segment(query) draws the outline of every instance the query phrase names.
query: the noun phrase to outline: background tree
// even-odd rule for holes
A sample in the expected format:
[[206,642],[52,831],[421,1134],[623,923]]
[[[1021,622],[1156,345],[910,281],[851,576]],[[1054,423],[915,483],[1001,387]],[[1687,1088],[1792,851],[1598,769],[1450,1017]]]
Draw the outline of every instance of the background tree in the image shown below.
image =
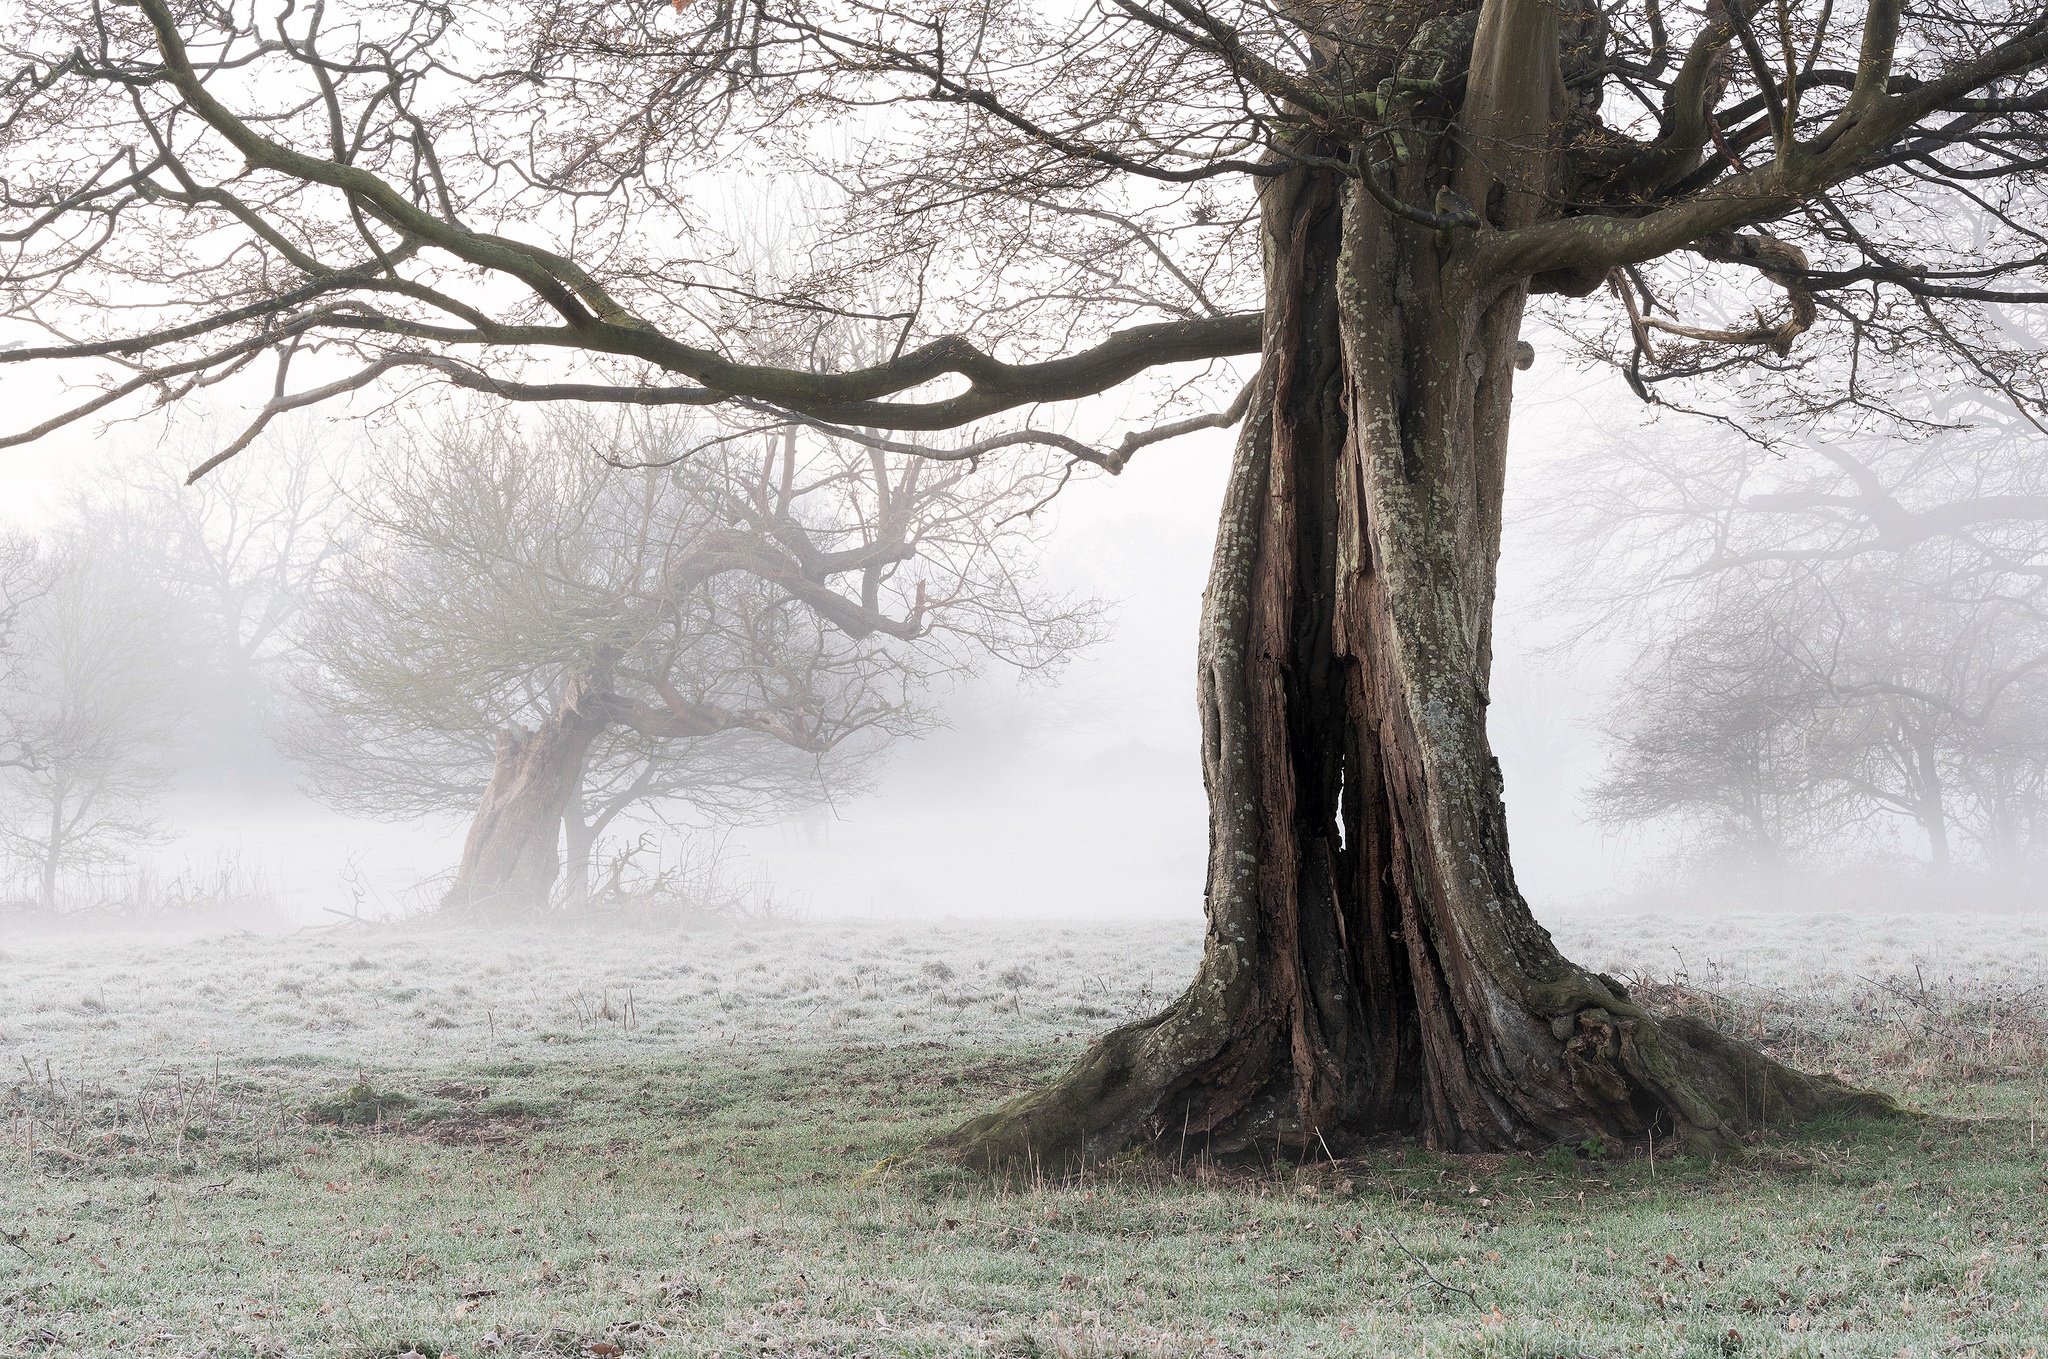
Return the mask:
[[[1474,1152],[1663,1130],[1705,1147],[1756,1123],[1856,1101],[1688,1022],[1651,1017],[1616,984],[1561,957],[1516,890],[1484,718],[1511,384],[1530,296],[1613,294],[1604,336],[1642,392],[1663,396],[1688,376],[1782,375],[1789,412],[1815,418],[1881,392],[1885,356],[1925,365],[1928,351],[2030,403],[2041,388],[1986,307],[2038,301],[2048,15],[2019,0],[1711,5],[1700,13],[1529,0],[1274,8],[1248,0],[1122,0],[1067,16],[1004,3],[927,7],[779,0],[661,6],[580,0],[506,14],[361,6],[342,19],[280,5],[250,17],[139,0],[133,9],[31,3],[7,43],[21,64],[4,128],[38,168],[10,185],[15,311],[48,321],[57,336],[0,358],[96,365],[109,386],[23,439],[141,392],[171,394],[273,357],[275,386],[257,421],[396,376],[433,376],[503,398],[726,406],[895,448],[893,431],[947,429],[1103,391],[1149,368],[1259,352],[1234,467],[1199,647],[1206,778],[1213,805],[1209,951],[1188,993],[1154,1020],[1111,1034],[1062,1079],[962,1131],[953,1145],[975,1160],[1054,1159],[1185,1133],[1220,1151],[1331,1146],[1395,1130]],[[743,150],[742,174],[776,156],[817,163],[839,199],[805,280],[750,309],[757,333],[826,307],[871,326],[881,360],[832,372],[754,360],[716,315],[757,295],[680,241],[705,222],[705,179]],[[1152,434],[1103,450],[1047,428],[978,431],[939,458],[1036,440],[1113,471]],[[291,376],[310,345],[327,361],[305,387]],[[818,120],[859,117],[863,137],[826,136]]]
[[156,836],[152,806],[176,773],[173,753],[180,711],[174,643],[165,610],[147,578],[77,534],[47,550],[45,585],[35,590],[22,613],[19,655],[7,678],[5,699],[19,755],[4,768],[6,813],[0,820],[0,839],[27,869],[35,901],[42,912],[56,912],[66,875],[117,861],[123,852]]
[[20,694],[26,683],[25,666],[30,653],[29,616],[51,585],[51,564],[35,536],[19,530],[0,532],[0,687],[9,697],[0,703],[0,769],[16,767],[33,761],[26,728],[30,713]]
[[259,462],[219,469],[227,476],[184,487],[177,463],[160,457],[143,489],[157,518],[163,546],[153,572],[185,608],[200,654],[198,666],[220,716],[217,725],[239,732],[252,762],[272,750],[285,689],[281,673],[291,656],[291,628],[325,564],[348,538],[341,472],[334,439],[303,419],[274,428]]
[[1617,823],[1679,819],[1720,849],[1770,867],[1853,858],[1882,844],[1902,825],[1935,870],[1965,858],[2013,872],[2028,855],[2048,751],[2048,617],[2042,610],[2048,563],[2048,493],[2037,459],[2025,455],[2031,429],[1996,397],[1948,433],[1769,449],[1739,438],[1639,439],[1579,461],[1550,492],[1557,511],[1578,520],[1606,561],[1572,573],[1586,584],[1579,603],[1602,617],[1609,635],[1644,636],[1615,706],[1616,759],[1594,795],[1596,808]]
[[336,441],[308,419],[281,422],[261,441],[259,458],[220,469],[223,475],[185,486],[184,475],[194,458],[195,434],[120,454],[63,507],[64,533],[79,535],[144,581],[177,643],[173,663],[160,682],[183,690],[178,782],[221,776],[244,791],[275,791],[290,775],[276,747],[289,695],[283,678],[292,654],[291,626],[324,563],[345,541],[348,531]]
[[1705,857],[1739,870],[1779,871],[1843,831],[1848,820],[1808,742],[1833,711],[1814,675],[1801,664],[1806,643],[1779,610],[1744,609],[1731,590],[1714,601],[1718,607],[1646,646],[1624,678],[1606,728],[1613,749],[1608,767],[1591,792],[1591,808],[1607,824],[1678,823]]
[[482,409],[379,462],[354,544],[332,561],[300,642],[311,663],[301,690],[321,716],[297,742],[330,798],[387,816],[465,809],[476,816],[448,902],[462,909],[525,913],[548,905],[566,854],[568,900],[587,898],[595,842],[621,814],[681,805],[721,822],[814,802],[855,783],[885,741],[929,726],[928,689],[990,654],[1031,670],[1053,667],[1092,635],[1095,610],[1037,589],[1029,574],[1036,531],[1023,516],[1051,484],[1028,463],[939,467],[786,429],[766,439],[745,435],[707,449],[697,424],[668,417],[628,417],[594,425],[553,415],[522,424]]

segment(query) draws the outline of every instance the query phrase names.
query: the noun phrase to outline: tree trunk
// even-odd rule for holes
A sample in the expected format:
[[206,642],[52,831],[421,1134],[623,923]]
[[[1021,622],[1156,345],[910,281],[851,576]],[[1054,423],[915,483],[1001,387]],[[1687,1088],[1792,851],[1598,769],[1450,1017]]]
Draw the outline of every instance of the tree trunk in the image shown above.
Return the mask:
[[65,824],[63,812],[66,804],[68,789],[60,782],[51,793],[51,811],[48,827],[48,837],[42,853],[39,868],[39,905],[44,914],[55,915],[58,909],[57,888],[59,869],[64,856]]
[[1952,852],[1946,804],[1946,791],[1938,757],[1931,738],[1923,738],[1913,742],[1912,751],[1920,794],[1918,800],[1918,818],[1928,838],[1932,871],[1938,876],[1947,876],[1952,868]]
[[[564,900],[570,907],[588,908],[599,894],[593,879],[596,847],[611,824],[626,810],[641,801],[656,784],[656,759],[647,759],[631,783],[602,802],[591,812],[579,790],[564,811],[564,874],[568,880]],[[603,892],[607,897],[615,893],[622,868],[616,863]]]
[[561,868],[561,836],[565,812],[579,788],[590,747],[609,722],[603,702],[609,696],[610,676],[599,672],[584,672],[571,677],[553,711],[534,730],[515,724],[499,729],[492,775],[467,838],[455,880],[442,902],[443,909],[501,918],[537,914],[548,909]]
[[1527,286],[1467,286],[1441,233],[1394,219],[1347,177],[1298,169],[1264,189],[1267,334],[1256,395],[1236,453],[1203,610],[1198,679],[1211,833],[1206,954],[1190,990],[1161,1014],[1108,1035],[1061,1079],[955,1131],[943,1144],[973,1164],[1053,1166],[1144,1142],[1191,1152],[1329,1154],[1396,1132],[1459,1152],[1526,1150],[1595,1136],[1717,1146],[1766,1121],[1889,1102],[1798,1074],[1690,1020],[1652,1018],[1615,982],[1563,959],[1520,895],[1511,871],[1499,772],[1486,738],[1487,681],[1511,380]]
[[563,844],[562,861],[565,903],[572,908],[583,908],[589,906],[592,896],[592,861],[599,830],[597,825],[586,821],[581,796],[572,795],[562,818]]

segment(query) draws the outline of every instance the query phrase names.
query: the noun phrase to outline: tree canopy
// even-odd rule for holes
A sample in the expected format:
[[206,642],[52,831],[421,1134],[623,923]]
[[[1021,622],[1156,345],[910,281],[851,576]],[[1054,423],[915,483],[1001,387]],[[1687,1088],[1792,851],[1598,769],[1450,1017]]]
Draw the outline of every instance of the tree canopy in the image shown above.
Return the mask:
[[[886,445],[890,432],[949,429],[1100,393],[1149,369],[1255,353],[1261,344],[1255,189],[1293,167],[1329,168],[1398,220],[1436,231],[1469,279],[1527,279],[1535,292],[1612,294],[1577,333],[1627,368],[1640,389],[1751,363],[1788,371],[1793,344],[1841,351],[1828,386],[1883,405],[1872,367],[1937,344],[1973,379],[2040,401],[2039,348],[2007,336],[1985,306],[2045,300],[2039,187],[2048,152],[2048,30],[2030,3],[1710,4],[1698,14],[1659,2],[1268,6],[1260,0],[1117,0],[1065,10],[991,0],[945,6],[710,0],[681,5],[564,0],[533,6],[59,4],[30,0],[4,32],[8,311],[37,330],[0,362],[62,361],[100,389],[11,438],[27,440],[132,399],[168,402],[259,364],[272,365],[271,415],[379,384],[431,378],[505,397],[716,406],[745,419],[829,423]],[[734,185],[766,166],[786,176],[781,247],[806,265],[782,282],[761,280],[733,239],[760,226],[732,208]],[[979,453],[1032,437],[1113,468],[1179,419],[1102,448],[1017,419],[926,455]],[[806,333],[852,319],[867,343],[857,362],[820,364]],[[1448,131],[1462,169],[1424,185],[1406,167]]]

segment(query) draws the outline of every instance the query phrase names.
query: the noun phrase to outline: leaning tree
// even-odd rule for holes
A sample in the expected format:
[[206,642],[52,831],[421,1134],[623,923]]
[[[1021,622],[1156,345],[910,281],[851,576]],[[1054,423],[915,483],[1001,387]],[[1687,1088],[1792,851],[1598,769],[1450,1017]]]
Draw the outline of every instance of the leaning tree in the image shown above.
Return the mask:
[[[4,360],[78,367],[100,386],[18,436],[33,439],[134,396],[167,402],[262,365],[271,391],[255,420],[374,386],[441,381],[507,399],[698,405],[895,449],[913,432],[973,428],[928,456],[978,457],[1033,440],[1113,472],[1161,435],[1242,420],[1199,638],[1199,696],[1211,821],[1207,952],[1190,990],[1156,1017],[1105,1036],[1063,1077],[959,1130],[950,1145],[979,1162],[1085,1155],[1156,1137],[1230,1149],[1332,1147],[1395,1129],[1465,1151],[1657,1131],[1708,1147],[1768,1120],[1862,1100],[1688,1022],[1650,1016],[1616,982],[1563,959],[1516,890],[1484,711],[1511,390],[1531,296],[1593,299],[1555,311],[1659,400],[1689,373],[1713,394],[1777,372],[1808,413],[1883,405],[1886,362],[1996,385],[2033,404],[2040,385],[2000,315],[2041,292],[2040,171],[2048,161],[2048,18],[2032,0],[1710,0],[1700,13],[1648,0],[1108,0],[1064,6],[1013,0],[549,0],[527,6],[28,0],[4,39],[16,60],[4,121],[11,313],[45,331]],[[1243,398],[1096,445],[1040,413],[1157,370],[1258,354]],[[727,186],[772,170],[808,187],[777,201],[818,218],[790,240],[803,277],[771,294],[715,245]],[[749,361],[739,343],[825,311],[869,326],[879,357],[855,368]],[[1185,366],[1168,404],[1208,391]]]
[[473,818],[444,908],[463,913],[511,918],[587,901],[595,842],[622,814],[678,809],[726,823],[823,800],[855,786],[890,739],[931,725],[930,690],[994,657],[1027,670],[1051,670],[1093,637],[1097,605],[1042,589],[1031,571],[1039,530],[1021,515],[1050,489],[1051,458],[1013,459],[979,469],[860,449],[796,430],[705,448],[701,422],[659,410],[578,421],[557,410],[522,420],[476,403],[369,460],[351,542],[328,563],[296,635],[306,715],[290,742],[328,800],[394,818],[457,810]]

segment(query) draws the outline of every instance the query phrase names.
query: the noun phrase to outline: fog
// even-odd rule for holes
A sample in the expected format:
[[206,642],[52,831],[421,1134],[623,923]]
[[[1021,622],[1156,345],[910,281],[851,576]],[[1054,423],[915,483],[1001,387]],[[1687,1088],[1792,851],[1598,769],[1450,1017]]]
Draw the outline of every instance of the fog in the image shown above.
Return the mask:
[[[761,908],[804,917],[950,918],[969,921],[1200,918],[1207,836],[1194,691],[1195,637],[1232,436],[1208,432],[1148,453],[1119,476],[1076,477],[1043,512],[1042,570],[1049,583],[1108,605],[1105,631],[1051,675],[1022,674],[998,661],[937,688],[932,729],[890,745],[868,785],[769,818],[707,819],[679,799],[672,825],[643,820],[631,834],[654,834],[671,860],[714,864],[727,885]],[[278,927],[331,923],[337,914],[399,919],[432,909],[460,852],[469,817],[458,811],[396,820],[351,814],[324,801],[258,721],[225,738],[180,748],[175,774],[149,797],[150,835],[90,867],[63,912],[80,924],[133,915],[136,888],[207,899],[220,887]],[[1514,449],[1508,545],[1502,568],[1492,732],[1505,777],[1520,883],[1539,911],[1593,903],[1634,889],[1658,862],[1656,837],[1603,830],[1579,796],[1601,764],[1600,739],[1591,727],[1613,681],[1598,647],[1559,653],[1554,578],[1574,561],[1531,517],[1524,490],[1593,426],[1625,438],[1644,427],[1638,404],[1614,380],[1555,368],[1526,379]],[[146,468],[174,468],[217,425],[190,417],[29,450],[9,450],[1,467],[20,489],[12,517],[21,533],[61,533],[86,499]],[[301,425],[288,439],[320,441],[330,452],[319,474],[348,482],[380,433],[346,417]],[[282,472],[275,439],[248,454],[229,505]]]
[[[684,794],[635,809],[605,842],[676,870],[731,907],[802,917],[1103,921],[1200,918],[1207,839],[1194,690],[1194,641],[1232,436],[1209,431],[1148,452],[1119,476],[1076,476],[1031,517],[1033,563],[1049,589],[1104,606],[1096,635],[1040,672],[987,658],[929,681],[920,728],[880,743],[859,776],[765,810],[705,809]],[[1522,379],[1512,448],[1489,727],[1504,779],[1518,882],[1543,918],[1613,907],[1913,909],[1920,904],[2033,906],[2033,774],[2014,776],[2003,857],[1956,838],[1947,866],[1932,865],[1925,827],[1897,794],[1845,805],[1846,774],[1791,782],[1775,793],[1781,823],[1834,810],[1774,848],[1774,861],[1731,860],[1678,801],[1623,818],[1597,804],[1625,753],[1614,716],[1644,681],[1643,659],[1681,634],[1700,581],[1782,575],[1782,564],[1702,570],[1711,550],[1686,537],[1710,521],[1752,533],[1760,562],[1781,548],[1813,550],[1812,524],[1755,526],[1758,489],[1802,483],[1798,451],[1767,450],[1717,482],[1743,442],[1706,421],[1643,407],[1613,375],[1548,361]],[[371,816],[338,803],[279,740],[276,713],[222,717],[217,703],[208,721],[233,727],[174,744],[169,767],[134,809],[147,830],[73,865],[60,911],[75,922],[174,916],[210,901],[285,928],[349,917],[404,918],[432,910],[444,891],[470,821],[459,800],[423,814]],[[181,503],[163,480],[216,426],[191,416],[7,454],[19,533],[55,540],[104,511],[109,487],[153,476],[161,503]],[[1892,476],[1917,512],[2024,489],[2028,436],[1992,429],[1914,442],[1868,437],[1841,446]],[[378,449],[411,434],[342,417],[300,425],[253,448],[211,504],[257,512],[265,487],[290,474],[292,441],[321,446],[317,476],[344,490],[315,532],[343,534]],[[1941,558],[1939,595],[1953,609],[1960,593],[2032,610],[2032,512],[2005,510]],[[1996,758],[2038,769],[2030,628],[2006,618],[1995,689],[2006,732]],[[1624,468],[1662,480],[1696,477],[1669,505],[1636,494]],[[149,575],[155,548],[139,536],[129,567]],[[1968,667],[1968,645],[1958,640],[1935,669]],[[53,920],[17,888],[16,918]],[[1949,798],[1968,794],[1969,767],[1952,765]],[[1826,533],[1863,533],[1838,507]],[[1874,618],[1911,606],[1888,596]],[[1683,784],[1687,770],[1666,765],[1660,777]],[[1919,662],[1886,656],[1887,674]],[[166,673],[166,691],[194,682]]]
[[[1227,466],[1227,438],[1208,435],[1142,458],[1121,476],[1079,483],[1064,492],[1046,560],[1061,579],[1114,601],[1114,631],[1048,686],[994,672],[948,701],[948,727],[896,753],[880,789],[805,819],[734,836],[765,875],[808,908],[828,913],[1103,918],[1200,915],[1207,843],[1194,686],[1196,629]],[[1556,653],[1555,642],[1567,621],[1549,606],[1552,577],[1571,566],[1569,551],[1546,550],[1540,530],[1514,533],[1502,570],[1492,734],[1504,772],[1518,878],[1537,909],[1585,905],[1631,891],[1655,857],[1655,842],[1603,831],[1578,798],[1600,761],[1591,724],[1612,681],[1599,655]],[[1638,405],[1617,382],[1555,371],[1530,384],[1516,434],[1511,497],[1571,447],[1574,427],[1636,428]]]

